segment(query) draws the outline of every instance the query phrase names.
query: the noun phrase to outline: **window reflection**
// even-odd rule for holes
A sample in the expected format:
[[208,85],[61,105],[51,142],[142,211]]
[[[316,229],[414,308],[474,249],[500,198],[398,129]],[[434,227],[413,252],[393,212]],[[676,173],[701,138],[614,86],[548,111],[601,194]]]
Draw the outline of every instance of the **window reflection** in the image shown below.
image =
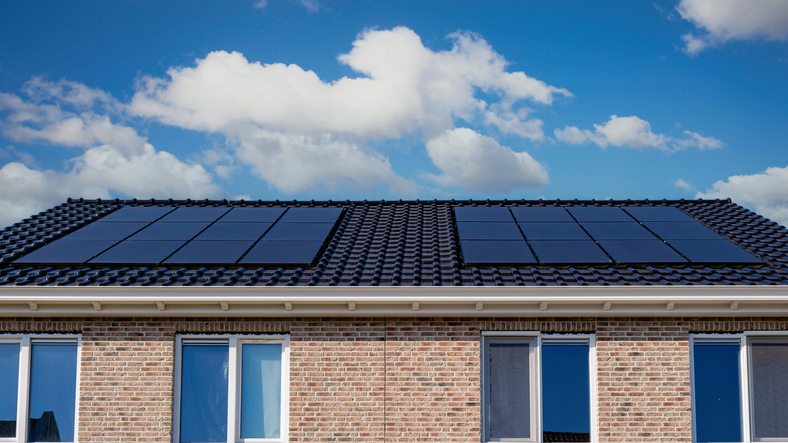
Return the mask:
[[29,419],[28,430],[28,442],[74,442],[74,430],[76,397],[77,343],[34,343],[31,347],[31,357],[29,399],[28,415]]
[[542,387],[543,437],[544,441],[555,441],[590,442],[590,388],[589,365],[589,347],[587,343],[556,342],[545,342],[542,347]]
[[19,355],[20,347],[18,343],[0,343],[0,437],[15,437],[16,433],[17,406],[18,396],[19,360]]
[[181,443],[227,442],[228,390],[229,348],[227,343],[207,344],[184,344],[182,348],[182,360],[180,436]]
[[280,438],[281,374],[281,344],[243,344],[242,349],[241,413],[241,438]]

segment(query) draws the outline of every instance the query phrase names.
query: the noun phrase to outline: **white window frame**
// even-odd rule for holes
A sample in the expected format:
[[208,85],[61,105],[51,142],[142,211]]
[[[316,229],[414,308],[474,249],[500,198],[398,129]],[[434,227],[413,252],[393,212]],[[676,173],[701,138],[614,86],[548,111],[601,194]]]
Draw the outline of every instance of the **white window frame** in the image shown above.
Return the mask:
[[[182,355],[183,344],[192,342],[205,343],[215,342],[228,344],[228,360],[230,365],[228,375],[228,404],[227,443],[284,443],[288,442],[289,420],[289,335],[248,335],[244,334],[202,335],[178,334],[176,338],[174,416],[173,442],[180,443],[180,422]],[[282,344],[281,363],[281,397],[280,438],[240,438],[241,402],[241,346],[248,343]]]
[[37,343],[51,343],[56,342],[77,344],[75,394],[74,441],[65,443],[78,443],[78,436],[80,385],[81,359],[81,334],[1,334],[0,343],[11,343],[20,345],[19,360],[19,371],[17,399],[16,437],[10,437],[0,438],[0,442],[27,443],[29,418],[28,418],[31,359],[31,346]]
[[[481,390],[482,398],[481,407],[482,417],[481,430],[483,442],[542,442],[542,391],[541,368],[541,350],[544,342],[581,342],[589,346],[589,365],[590,437],[591,443],[596,443],[598,439],[597,422],[597,395],[596,378],[597,368],[595,342],[595,334],[545,334],[538,331],[482,331],[481,338]],[[492,440],[486,435],[487,429],[486,421],[487,405],[485,389],[488,369],[486,354],[486,342],[497,341],[530,342],[534,344],[533,349],[530,354],[531,391],[531,439],[502,439]]]
[[696,408],[695,391],[695,374],[694,347],[696,342],[729,343],[739,345],[739,379],[740,407],[741,413],[740,417],[741,443],[754,443],[766,441],[776,443],[788,443],[788,439],[782,440],[752,440],[750,425],[751,419],[750,396],[750,375],[749,346],[750,338],[764,338],[768,337],[783,338],[788,338],[788,331],[746,331],[742,333],[726,334],[690,334],[690,358],[692,425],[692,436],[693,442],[697,442]]

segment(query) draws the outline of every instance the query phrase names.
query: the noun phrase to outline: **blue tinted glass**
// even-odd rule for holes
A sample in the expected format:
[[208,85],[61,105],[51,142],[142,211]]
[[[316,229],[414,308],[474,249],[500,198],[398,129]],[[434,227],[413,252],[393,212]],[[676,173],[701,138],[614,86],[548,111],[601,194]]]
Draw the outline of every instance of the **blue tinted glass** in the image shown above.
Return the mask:
[[545,433],[573,433],[571,441],[590,441],[590,404],[589,347],[584,343],[544,343],[542,347],[542,389],[543,429]]
[[0,423],[5,422],[4,426],[0,426],[0,437],[14,437],[16,433],[16,428],[19,368],[19,352],[20,346],[16,343],[0,343],[0,381],[0,419]]
[[182,348],[182,363],[180,419],[180,443],[201,442],[227,442],[227,436],[229,349],[228,344],[184,344]]
[[33,442],[73,442],[74,438],[77,368],[77,347],[76,343],[55,344],[51,343],[34,343],[31,348],[29,407],[28,416],[29,420],[28,441]]
[[276,438],[280,437],[281,405],[281,344],[244,344],[242,348],[241,412],[241,438]]
[[696,438],[698,442],[740,442],[742,437],[740,422],[739,344],[700,343],[696,342],[693,349],[694,353],[693,379],[694,383],[695,415]]

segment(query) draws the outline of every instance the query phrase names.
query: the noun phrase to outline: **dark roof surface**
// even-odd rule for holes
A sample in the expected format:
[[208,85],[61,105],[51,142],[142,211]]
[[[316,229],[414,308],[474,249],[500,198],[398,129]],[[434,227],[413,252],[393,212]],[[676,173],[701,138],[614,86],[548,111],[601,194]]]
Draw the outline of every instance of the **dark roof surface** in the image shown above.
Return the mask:
[[[524,201],[453,201],[306,202],[127,200],[79,200],[67,202],[0,231],[0,285],[103,285],[130,286],[281,285],[358,286],[381,285],[463,286],[568,285],[788,285],[788,229],[728,201]],[[314,267],[157,267],[108,266],[77,267],[27,266],[11,262],[122,207],[128,206],[305,207],[340,207],[345,209],[336,229]],[[552,266],[539,264],[508,266],[473,266],[462,263],[453,213],[453,208],[469,206],[506,206],[511,207],[550,206],[579,207],[612,206],[627,208],[642,206],[674,206],[763,260],[763,264],[733,265],[592,265]]]

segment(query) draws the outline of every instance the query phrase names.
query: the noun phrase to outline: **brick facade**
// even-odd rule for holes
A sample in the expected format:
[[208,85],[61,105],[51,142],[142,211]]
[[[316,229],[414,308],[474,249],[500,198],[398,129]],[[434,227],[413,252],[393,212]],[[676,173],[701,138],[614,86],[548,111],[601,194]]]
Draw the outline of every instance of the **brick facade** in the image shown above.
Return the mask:
[[598,441],[691,441],[689,333],[728,333],[749,330],[788,330],[788,320],[751,318],[478,319],[291,319],[276,321],[253,319],[150,319],[0,319],[0,331],[11,333],[82,333],[78,438],[80,442],[171,441],[175,336],[179,333],[289,333],[291,341],[290,376],[290,442],[334,441],[407,442],[425,441],[478,442],[480,438],[480,333],[485,330],[595,333],[596,340]]

